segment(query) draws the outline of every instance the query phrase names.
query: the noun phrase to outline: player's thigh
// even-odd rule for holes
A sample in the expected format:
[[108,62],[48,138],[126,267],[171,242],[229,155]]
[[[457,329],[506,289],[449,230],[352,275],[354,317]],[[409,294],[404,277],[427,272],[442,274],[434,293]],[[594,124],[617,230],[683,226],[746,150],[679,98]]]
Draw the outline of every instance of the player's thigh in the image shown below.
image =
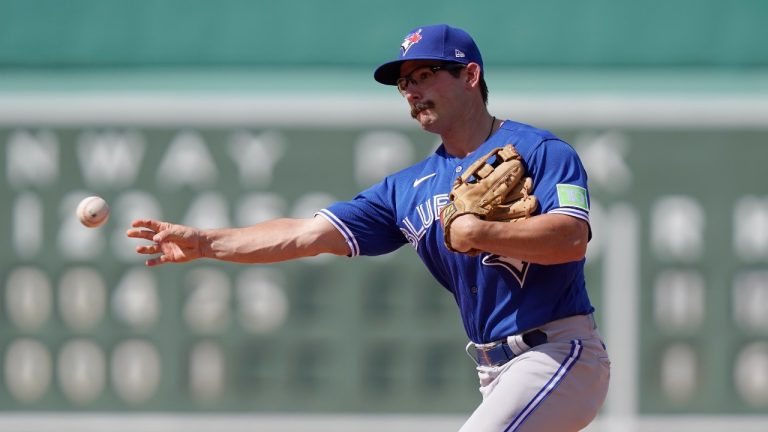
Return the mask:
[[566,373],[555,388],[544,397],[538,405],[519,425],[518,429],[509,429],[509,431],[526,432],[559,431],[563,432],[578,431],[584,429],[597,415],[605,400],[607,394],[610,375],[610,361],[599,339],[583,340],[583,350],[571,369]]
[[488,394],[462,428],[460,432],[539,431],[574,431],[582,428],[593,419],[606,396],[609,371],[607,356],[598,339],[588,341],[551,343],[526,353],[514,360],[499,376],[492,392]]

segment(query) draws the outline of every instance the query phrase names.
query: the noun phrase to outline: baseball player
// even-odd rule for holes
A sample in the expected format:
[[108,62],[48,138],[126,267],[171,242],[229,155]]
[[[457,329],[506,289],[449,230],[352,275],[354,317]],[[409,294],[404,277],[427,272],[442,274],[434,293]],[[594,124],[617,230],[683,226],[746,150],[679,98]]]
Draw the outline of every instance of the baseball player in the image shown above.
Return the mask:
[[469,340],[466,350],[476,364],[483,400],[463,426],[461,432],[538,431],[578,431],[594,419],[606,396],[611,364],[592,316],[594,309],[587,295],[583,269],[590,232],[587,176],[576,152],[552,133],[510,120],[497,119],[487,111],[487,92],[481,54],[472,38],[464,31],[444,24],[413,28],[402,41],[397,58],[378,67],[373,78],[383,84],[396,86],[422,129],[441,136],[442,145],[428,158],[388,177],[348,201],[335,203],[308,219],[278,219],[243,228],[204,230],[152,220],[135,220],[126,235],[153,242],[136,248],[138,253],[157,255],[146,260],[149,266],[208,258],[245,263],[268,263],[327,253],[350,256],[386,254],[408,243],[438,282],[454,296]]

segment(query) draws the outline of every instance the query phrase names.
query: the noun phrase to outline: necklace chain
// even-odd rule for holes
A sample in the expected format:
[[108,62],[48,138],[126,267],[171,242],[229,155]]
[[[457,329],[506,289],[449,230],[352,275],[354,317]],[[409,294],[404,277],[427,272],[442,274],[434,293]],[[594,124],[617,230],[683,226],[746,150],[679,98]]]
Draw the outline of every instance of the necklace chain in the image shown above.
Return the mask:
[[495,124],[496,118],[497,117],[493,116],[490,129],[488,135],[485,140],[486,141],[490,138],[493,133]]

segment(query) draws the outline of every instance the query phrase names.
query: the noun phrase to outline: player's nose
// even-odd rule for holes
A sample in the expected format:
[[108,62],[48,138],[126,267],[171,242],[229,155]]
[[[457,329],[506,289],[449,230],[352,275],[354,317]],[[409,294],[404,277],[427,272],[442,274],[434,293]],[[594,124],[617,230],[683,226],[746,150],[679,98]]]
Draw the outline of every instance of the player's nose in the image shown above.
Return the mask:
[[417,86],[409,86],[403,94],[403,95],[409,103],[411,106],[422,99],[422,95],[414,88]]

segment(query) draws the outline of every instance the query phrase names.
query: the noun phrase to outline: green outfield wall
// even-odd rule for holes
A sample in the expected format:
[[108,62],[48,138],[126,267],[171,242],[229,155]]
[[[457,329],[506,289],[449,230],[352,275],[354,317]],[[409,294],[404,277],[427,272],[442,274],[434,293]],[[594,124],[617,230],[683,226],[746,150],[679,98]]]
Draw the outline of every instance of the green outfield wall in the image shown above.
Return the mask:
[[0,67],[217,66],[373,65],[396,55],[401,37],[414,26],[446,22],[467,29],[476,39],[487,61],[500,66],[652,66],[747,67],[768,65],[768,27],[764,25],[768,4],[760,0],[723,1],[713,0],[634,1],[616,0],[549,1],[487,0],[468,2],[463,0],[374,2],[353,0],[185,0],[75,0],[64,2],[52,0],[1,0],[0,5]]

